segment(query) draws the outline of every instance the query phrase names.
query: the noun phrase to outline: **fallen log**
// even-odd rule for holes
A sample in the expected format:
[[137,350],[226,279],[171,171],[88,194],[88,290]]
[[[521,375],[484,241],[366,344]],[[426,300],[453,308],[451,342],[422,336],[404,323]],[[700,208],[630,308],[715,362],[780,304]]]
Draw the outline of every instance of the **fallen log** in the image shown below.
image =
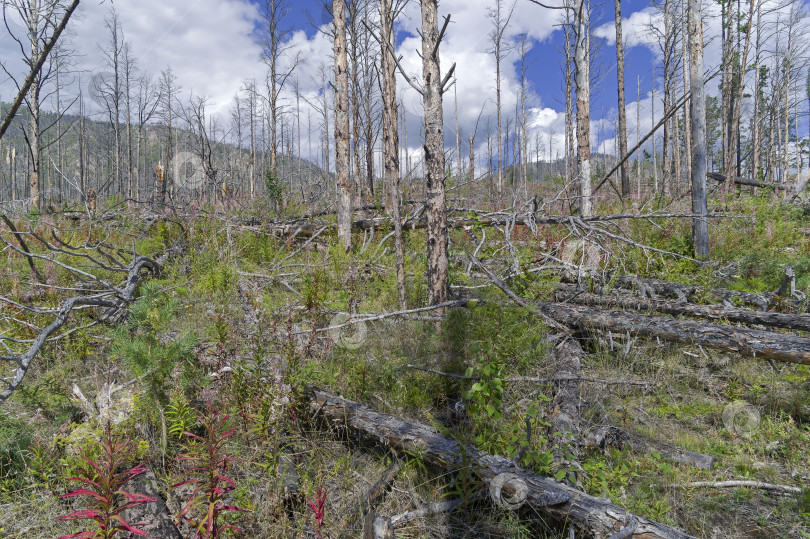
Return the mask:
[[614,426],[606,426],[599,429],[586,440],[585,446],[593,448],[604,448],[610,446],[616,446],[620,448],[627,445],[636,451],[650,452],[654,450],[663,457],[674,462],[681,464],[693,465],[701,469],[712,470],[714,463],[714,458],[709,455],[689,451],[669,443],[650,439],[627,431]]
[[670,486],[674,488],[748,488],[765,490],[789,494],[802,494],[803,488],[793,486],[767,483],[758,481],[742,480],[732,480],[728,481],[713,482],[709,481],[700,481],[683,484],[675,484]]
[[538,308],[544,315],[562,323],[581,330],[600,329],[660,338],[676,342],[698,345],[760,358],[800,364],[810,365],[810,339],[792,335],[732,326],[674,319],[663,316],[651,316],[628,312],[594,308],[586,306],[558,303],[538,302]]
[[594,306],[613,307],[648,312],[655,312],[677,316],[686,316],[739,323],[751,324],[802,331],[810,331],[810,315],[797,315],[740,308],[734,308],[659,300],[645,299],[626,295],[610,294],[603,295],[584,292],[578,289],[573,285],[560,285],[554,297],[560,302]]
[[[605,499],[592,496],[549,478],[543,477],[515,465],[512,460],[467,447],[464,452],[472,457],[471,469],[492,490],[513,499],[516,494],[525,493],[525,503],[534,510],[558,521],[566,523],[592,537],[609,537],[635,524],[634,531],[627,536],[639,539],[678,539],[692,536],[663,524],[635,515]],[[457,469],[461,464],[461,448],[457,442],[440,434],[430,427],[397,419],[388,415],[377,413],[365,406],[320,389],[311,389],[309,407],[313,419],[325,421],[401,451],[418,452],[426,463],[444,468]]]
[[[763,188],[768,188],[780,190],[789,190],[783,185],[767,182],[763,182],[740,177],[734,177],[735,184],[740,185]],[[726,182],[726,176],[722,174],[714,172],[707,172],[707,178],[715,180],[719,182]]]
[[[335,224],[299,220],[290,222],[268,223],[261,225],[264,231],[281,236],[309,237],[324,227],[333,228]],[[503,226],[513,221],[518,225],[526,225],[532,222],[531,217],[521,216],[513,217],[452,218],[448,219],[448,228],[461,228],[479,226]],[[389,217],[377,217],[373,218],[363,219],[352,221],[352,232],[360,232],[372,230],[386,230],[393,227],[393,223]],[[427,217],[402,220],[402,230],[427,229]]]
[[795,306],[799,305],[799,301],[769,293],[755,293],[743,292],[719,288],[708,289],[695,285],[686,285],[657,279],[623,275],[614,277],[610,282],[611,285],[627,289],[634,289],[644,292],[660,295],[681,301],[688,301],[694,303],[702,303],[708,301],[716,303],[736,300],[748,305],[752,305],[765,310],[779,303]]
[[[647,215],[631,214],[623,214],[599,216],[584,218],[560,215],[546,215],[528,212],[516,214],[501,213],[489,214],[479,214],[473,217],[448,217],[447,224],[448,228],[486,227],[516,225],[530,226],[539,225],[564,225],[634,219],[655,219],[692,218],[693,214],[651,214]],[[336,224],[322,221],[312,221],[305,218],[300,218],[289,221],[263,221],[259,219],[243,220],[242,224],[260,226],[263,231],[281,236],[310,237],[324,227],[334,228]],[[352,232],[361,232],[371,230],[387,230],[393,228],[393,221],[388,217],[375,217],[352,221]],[[402,230],[418,230],[427,228],[427,217],[419,216],[402,220]],[[726,216],[719,214],[709,214],[708,218],[721,218]],[[457,208],[447,212],[464,212],[464,209]],[[481,213],[465,210],[469,213]]]
[[578,455],[578,446],[572,442],[580,438],[580,417],[579,413],[580,401],[579,379],[584,351],[578,340],[569,337],[565,339],[554,348],[553,355],[553,371],[559,376],[566,379],[557,383],[556,388],[552,401],[552,411],[549,418],[551,426],[552,439],[557,447],[558,456],[562,457],[564,447],[570,454]]

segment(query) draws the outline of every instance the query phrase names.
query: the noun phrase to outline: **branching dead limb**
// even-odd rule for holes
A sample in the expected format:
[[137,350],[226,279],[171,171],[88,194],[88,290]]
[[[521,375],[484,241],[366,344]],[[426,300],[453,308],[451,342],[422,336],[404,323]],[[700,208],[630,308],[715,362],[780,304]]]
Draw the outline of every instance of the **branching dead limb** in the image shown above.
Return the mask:
[[547,316],[535,308],[532,303],[524,300],[512,291],[505,282],[500,279],[479,260],[467,252],[467,256],[473,264],[486,274],[491,281],[507,295],[513,302],[522,307],[533,311],[540,315],[551,327],[561,331],[566,331],[569,329]]
[[[455,307],[464,307],[475,303],[477,300],[464,299],[441,303],[437,305],[387,313],[367,315],[360,314],[354,315],[344,323],[322,328],[317,328],[315,332],[322,332],[331,331],[344,328],[349,326],[355,324],[377,321],[389,318],[400,317],[404,317],[412,314],[426,312]],[[313,330],[302,330],[290,333],[293,335],[308,334]]]
[[35,63],[32,65],[28,75],[23,83],[19,88],[18,94],[8,111],[0,127],[0,140],[9,127],[21,105],[25,99],[37,75],[42,69],[50,53],[55,46],[73,14],[79,5],[80,0],[74,0],[66,9],[61,21],[55,28],[50,38],[43,48]]
[[[15,354],[6,343],[23,343],[23,341],[5,337],[0,338],[6,350],[6,355],[0,356],[0,361],[16,365],[16,369],[12,378],[0,378],[5,387],[0,394],[0,404],[6,401],[15,390],[19,388],[33,361],[46,342],[62,337],[75,330],[53,337],[67,322],[71,315],[82,307],[88,306],[105,309],[98,320],[90,325],[94,325],[102,321],[113,320],[133,301],[136,288],[142,271],[146,270],[156,276],[159,272],[160,266],[156,261],[144,256],[136,256],[127,267],[119,268],[127,273],[127,278],[120,286],[114,286],[88,273],[48,257],[41,257],[77,275],[88,276],[105,285],[106,290],[96,294],[73,297],[66,300],[55,310],[26,308],[17,302],[11,302],[7,304],[43,315],[54,316],[53,320],[44,328],[36,328],[38,334],[33,340],[25,343],[29,345],[26,350]],[[25,254],[29,253],[13,246],[15,251]],[[7,246],[11,244],[3,240]]]
[[[16,228],[13,222],[3,213],[0,217],[12,233],[17,239],[20,244],[21,249],[26,252],[30,251],[25,241],[23,236]],[[46,281],[37,269],[31,256],[25,256],[32,273],[40,283],[46,284]]]

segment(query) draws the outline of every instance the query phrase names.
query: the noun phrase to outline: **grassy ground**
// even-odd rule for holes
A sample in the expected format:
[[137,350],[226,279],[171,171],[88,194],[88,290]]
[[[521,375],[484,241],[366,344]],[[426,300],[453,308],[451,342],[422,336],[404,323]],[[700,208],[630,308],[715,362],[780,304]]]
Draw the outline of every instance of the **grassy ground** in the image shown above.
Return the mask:
[[[301,407],[307,383],[324,387],[384,412],[434,425],[448,435],[494,453],[513,456],[525,442],[527,420],[534,427],[521,463],[540,473],[573,479],[588,492],[701,537],[810,537],[810,494],[795,496],[748,489],[686,489],[674,485],[703,480],[749,479],[805,487],[810,475],[810,372],[803,366],[770,363],[715,351],[640,340],[610,344],[598,338],[589,341],[582,375],[598,379],[633,378],[648,386],[581,384],[582,415],[586,428],[609,424],[716,457],[711,472],[672,463],[656,453],[614,449],[584,452],[577,473],[555,459],[548,424],[550,384],[500,382],[509,376],[551,376],[547,327],[532,313],[509,304],[496,288],[464,289],[486,301],[450,313],[439,327],[431,319],[390,319],[336,332],[322,332],[343,312],[374,313],[397,310],[392,238],[381,244],[382,232],[347,255],[326,235],[290,257],[300,246],[202,212],[181,221],[157,220],[145,231],[143,218],[123,215],[91,231],[56,217],[18,218],[20,228],[72,227],[77,243],[88,236],[156,256],[179,241],[187,246],[183,254],[168,261],[160,278],[144,283],[127,322],[112,329],[98,324],[45,347],[20,389],[0,410],[0,537],[57,537],[80,529],[58,518],[82,507],[82,500],[58,497],[70,489],[82,455],[97,457],[105,422],[86,416],[74,395],[74,384],[91,402],[106,384],[133,382],[114,396],[120,419],[113,433],[133,440],[137,454],[167,486],[191,475],[179,457],[187,448],[186,431],[206,435],[194,411],[218,410],[235,430],[223,445],[234,486],[227,501],[251,512],[223,518],[240,520],[246,537],[316,537],[316,520],[307,502],[325,490],[324,537],[358,537],[362,529],[360,498],[397,458],[407,463],[376,512],[392,516],[434,501],[462,498],[464,505],[452,512],[418,520],[397,532],[402,537],[567,537],[567,533],[528,510],[508,511],[476,497],[480,489],[469,470],[444,471],[424,466],[418,454],[392,455],[388,450],[310,425]],[[747,196],[722,202],[725,212],[739,216],[711,222],[713,265],[704,269],[687,260],[648,254],[617,243],[604,264],[627,272],[695,284],[756,291],[777,289],[785,263],[795,265],[800,290],[810,288],[810,219],[804,212]],[[0,296],[51,307],[67,293],[55,288],[72,282],[65,271],[42,263],[50,287],[33,290],[26,260],[6,254],[0,260]],[[684,255],[690,252],[688,221],[638,221],[620,225],[635,241]],[[406,263],[409,307],[425,305],[423,232],[408,232]],[[568,233],[560,227],[540,227],[536,235],[519,228],[513,237],[519,259],[528,269],[541,251],[558,246]],[[478,286],[460,255],[477,245],[467,232],[452,231],[452,284]],[[757,408],[760,420],[745,436],[723,424],[723,409],[741,399]],[[509,284],[524,297],[549,298],[556,276],[526,273]],[[500,235],[490,229],[480,258],[511,260]],[[483,378],[476,384],[408,368],[408,364]],[[31,329],[4,318],[0,334],[30,339]],[[165,487],[171,509],[180,511],[182,491]],[[91,311],[84,311],[69,323],[75,328],[93,321]]]

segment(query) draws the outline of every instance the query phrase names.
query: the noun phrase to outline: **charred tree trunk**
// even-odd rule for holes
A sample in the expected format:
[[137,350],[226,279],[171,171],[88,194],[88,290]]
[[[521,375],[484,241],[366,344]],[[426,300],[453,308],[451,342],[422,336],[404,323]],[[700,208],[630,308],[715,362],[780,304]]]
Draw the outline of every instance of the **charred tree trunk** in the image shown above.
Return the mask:
[[333,0],[334,31],[335,79],[336,96],[335,101],[336,116],[335,121],[336,177],[338,192],[338,236],[341,246],[347,250],[351,248],[351,187],[349,173],[349,98],[347,63],[347,49],[345,7],[345,0]]
[[685,321],[659,316],[648,316],[634,313],[593,308],[582,306],[558,303],[541,303],[539,307],[543,314],[563,324],[583,330],[600,329],[623,333],[628,332],[647,337],[656,337],[675,342],[698,345],[760,358],[800,364],[810,365],[810,339],[784,334],[725,325],[709,324],[702,322]]
[[735,183],[738,185],[742,185],[761,188],[768,188],[780,191],[786,191],[790,189],[787,186],[782,184],[778,184],[774,182],[766,182],[739,177],[729,178],[725,175],[713,172],[707,173],[707,178],[715,180],[719,182],[723,182],[726,184],[731,183]]
[[738,302],[754,306],[762,310],[767,310],[780,302],[793,306],[799,306],[795,300],[783,298],[776,294],[762,293],[758,294],[724,289],[720,288],[706,289],[702,287],[693,285],[687,285],[656,279],[622,275],[613,278],[611,283],[617,287],[634,289],[644,294],[653,297],[659,295],[681,301],[725,303],[725,301]]
[[442,85],[439,54],[440,38],[438,26],[437,0],[421,0],[422,28],[423,86],[423,99],[425,115],[424,159],[426,182],[428,239],[427,252],[429,305],[436,305],[447,301],[449,287],[449,265],[448,256],[449,242],[447,224],[446,206],[444,141],[443,136]]
[[469,159],[470,163],[470,167],[469,178],[471,182],[475,180],[475,166],[474,143],[474,134],[470,132],[469,138],[470,144]]
[[571,42],[573,33],[570,22],[570,12],[566,9],[566,23],[563,27],[566,42],[565,47],[565,67],[564,71],[565,81],[566,102],[565,109],[565,132],[564,136],[565,144],[565,175],[567,190],[570,194],[570,186],[573,179],[573,131],[574,131],[572,114],[573,106],[573,76]]
[[615,307],[645,312],[655,312],[677,316],[686,316],[738,323],[751,324],[804,331],[810,332],[810,315],[798,315],[748,309],[686,303],[680,303],[675,301],[646,299],[624,295],[606,295],[587,293],[581,291],[572,286],[564,286],[556,293],[556,299],[563,302],[594,306]]

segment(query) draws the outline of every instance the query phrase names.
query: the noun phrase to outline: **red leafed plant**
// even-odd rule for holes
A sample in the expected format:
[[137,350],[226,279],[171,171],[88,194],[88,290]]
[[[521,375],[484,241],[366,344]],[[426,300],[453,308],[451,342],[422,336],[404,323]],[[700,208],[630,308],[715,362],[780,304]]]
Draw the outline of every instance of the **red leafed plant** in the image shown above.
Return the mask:
[[327,491],[319,487],[315,493],[315,497],[311,499],[307,499],[308,504],[313,513],[315,519],[316,529],[319,538],[322,539],[322,531],[324,523],[326,499]]
[[230,464],[239,460],[228,455],[226,446],[229,438],[236,429],[229,427],[229,415],[220,416],[216,411],[210,410],[206,415],[196,412],[200,423],[205,431],[205,435],[201,436],[188,432],[183,433],[186,437],[185,450],[177,459],[189,467],[187,471],[193,478],[176,483],[172,488],[188,484],[194,486],[191,497],[181,510],[178,519],[191,525],[195,532],[194,537],[221,538],[225,530],[242,531],[235,527],[221,522],[224,515],[235,512],[244,513],[248,511],[225,503],[226,495],[235,489],[235,482],[225,475]]
[[66,498],[84,496],[90,497],[90,507],[61,517],[60,521],[95,521],[94,529],[72,534],[59,539],[85,538],[90,539],[111,539],[123,532],[137,536],[149,536],[137,527],[148,523],[127,523],[121,514],[126,510],[156,500],[148,496],[126,492],[122,489],[130,480],[146,471],[146,467],[142,464],[129,468],[123,468],[132,458],[134,451],[132,441],[124,439],[113,439],[109,425],[101,445],[102,453],[96,461],[84,455],[84,465],[79,470],[78,477],[72,477],[67,480],[84,484],[84,486],[61,496]]

